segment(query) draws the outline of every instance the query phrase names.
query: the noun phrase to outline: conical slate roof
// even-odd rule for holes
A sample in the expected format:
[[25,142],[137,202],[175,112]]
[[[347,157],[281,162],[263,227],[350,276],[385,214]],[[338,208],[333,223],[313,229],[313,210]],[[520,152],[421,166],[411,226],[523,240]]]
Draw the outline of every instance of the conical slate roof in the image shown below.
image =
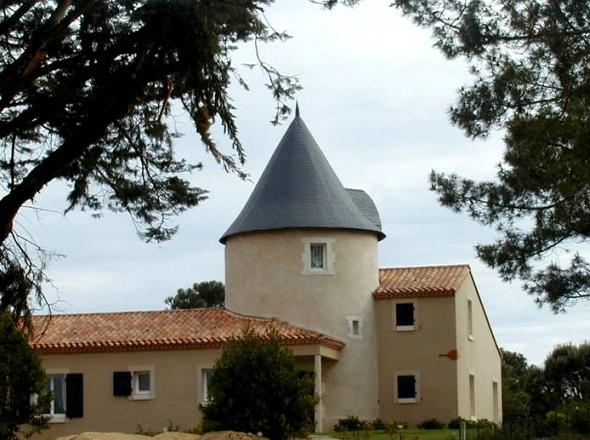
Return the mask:
[[378,212],[372,200],[363,190],[346,190],[336,175],[303,121],[297,108],[296,115],[272,156],[254,190],[240,214],[219,241],[224,244],[229,236],[246,232],[292,228],[325,228],[361,230],[375,232],[380,240],[384,238]]

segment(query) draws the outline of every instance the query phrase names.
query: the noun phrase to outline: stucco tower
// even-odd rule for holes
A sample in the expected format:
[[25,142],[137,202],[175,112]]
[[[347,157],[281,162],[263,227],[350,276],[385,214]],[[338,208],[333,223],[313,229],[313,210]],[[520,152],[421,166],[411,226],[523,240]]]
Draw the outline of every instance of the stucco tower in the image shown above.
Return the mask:
[[320,354],[310,354],[309,363],[313,362],[316,375],[316,393],[321,396],[321,403],[316,410],[317,430],[328,429],[339,419],[352,414],[364,418],[378,418],[377,351],[372,292],[378,285],[378,241],[384,238],[378,212],[371,198],[363,191],[344,188],[297,111],[296,115],[272,156],[253,192],[239,215],[220,240],[226,247],[226,308],[247,315],[273,317],[335,337],[346,344],[336,360],[329,360]]

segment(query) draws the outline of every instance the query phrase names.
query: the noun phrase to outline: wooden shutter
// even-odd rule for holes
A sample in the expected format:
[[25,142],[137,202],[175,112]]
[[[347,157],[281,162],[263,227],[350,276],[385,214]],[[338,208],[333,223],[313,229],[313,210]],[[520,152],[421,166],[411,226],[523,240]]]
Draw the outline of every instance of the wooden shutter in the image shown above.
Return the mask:
[[127,396],[131,395],[132,391],[132,376],[131,372],[127,371],[121,372],[113,372],[113,396]]
[[66,418],[79,418],[83,417],[83,374],[78,373],[66,374]]

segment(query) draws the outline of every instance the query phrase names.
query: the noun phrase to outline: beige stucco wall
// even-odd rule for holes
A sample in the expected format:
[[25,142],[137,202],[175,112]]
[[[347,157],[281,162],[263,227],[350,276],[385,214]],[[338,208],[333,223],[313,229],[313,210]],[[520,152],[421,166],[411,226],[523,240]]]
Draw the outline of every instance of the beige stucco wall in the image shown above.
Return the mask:
[[[438,355],[456,348],[454,299],[450,296],[440,298],[426,298],[377,300],[375,309],[379,346],[379,387],[380,417],[387,421],[407,422],[414,425],[432,417],[445,422],[457,417],[457,362]],[[395,391],[396,383],[396,373],[416,374],[419,400],[414,403],[398,403]],[[415,302],[415,331],[398,331],[395,327],[395,305],[399,302]]]
[[[469,374],[474,375],[475,393],[475,418],[480,419],[485,418],[499,423],[502,419],[501,398],[501,359],[478,292],[471,276],[469,275],[455,296],[455,313],[457,324],[457,346],[460,356],[458,361],[457,378],[459,401],[459,415],[464,418],[472,418],[470,400]],[[468,321],[468,300],[472,300],[473,322],[473,338],[469,338]],[[497,410],[494,411],[493,381],[497,382],[498,394]]]
[[[202,349],[200,350],[131,352],[127,353],[101,353],[54,355],[42,355],[43,367],[47,370],[57,369],[71,373],[82,373],[84,377],[84,417],[69,420],[64,423],[50,423],[51,428],[32,438],[36,440],[53,439],[61,436],[88,431],[135,433],[140,425],[146,431],[162,432],[170,421],[177,425],[184,431],[196,426],[202,417],[198,408],[203,399],[202,369],[211,368],[220,354],[221,349]],[[154,368],[155,386],[155,397],[150,400],[133,400],[129,398],[113,396],[113,371],[127,371],[130,367],[149,366]],[[319,346],[293,346],[293,350],[299,367],[303,370],[313,370],[313,356],[321,353],[333,358],[338,354]]]
[[[82,373],[84,377],[84,417],[70,420],[65,423],[51,424],[51,428],[34,439],[52,439],[60,436],[87,431],[136,432],[139,424],[145,430],[162,431],[170,420],[184,429],[190,429],[196,425],[200,417],[198,406],[202,399],[201,369],[212,367],[220,352],[215,350],[160,351],[123,353],[73,354],[65,355],[42,355],[44,369],[66,369],[71,373]],[[155,379],[155,397],[151,400],[132,400],[126,397],[113,397],[113,371],[125,371],[134,366],[153,366]]]
[[[324,429],[328,429],[339,419],[352,414],[365,418],[374,418],[378,416],[377,358],[372,291],[378,286],[378,247],[376,234],[360,231],[293,229],[242,234],[230,237],[226,244],[226,308],[244,314],[278,318],[337,338],[346,343],[338,362],[330,362],[323,365],[322,396]],[[329,275],[307,275],[302,273],[305,241],[310,240],[331,239],[334,259],[334,273]],[[362,339],[349,338],[349,326],[347,318],[352,315],[362,318]]]

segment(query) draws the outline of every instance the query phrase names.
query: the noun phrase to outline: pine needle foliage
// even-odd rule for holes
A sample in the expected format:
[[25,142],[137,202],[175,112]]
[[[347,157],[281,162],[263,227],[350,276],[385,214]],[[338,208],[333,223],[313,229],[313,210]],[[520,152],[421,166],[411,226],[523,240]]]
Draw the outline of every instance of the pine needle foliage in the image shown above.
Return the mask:
[[50,395],[46,387],[47,380],[39,358],[29,347],[26,336],[17,328],[8,313],[0,311],[0,438],[8,440],[20,438],[19,434],[26,435],[48,427],[48,418],[43,415],[49,413]]
[[505,153],[495,181],[480,182],[434,171],[430,174],[431,184],[441,203],[457,212],[465,212],[476,221],[497,229],[499,238],[495,242],[476,246],[478,256],[489,266],[496,269],[504,280],[522,279],[526,291],[535,296],[539,305],[548,304],[556,313],[580,300],[590,299],[590,267],[584,255],[590,234],[590,75],[590,6],[586,0],[397,0],[393,3],[422,26],[432,29],[436,46],[449,58],[463,57],[470,64],[475,80],[473,85],[460,88],[457,102],[450,110],[451,121],[472,138],[484,138],[494,129],[505,130]]
[[[193,176],[202,166],[196,154],[188,158],[181,157],[174,144],[178,137],[175,116],[182,113],[190,118],[204,154],[211,154],[224,170],[246,179],[244,170],[245,150],[239,139],[229,87],[232,82],[248,88],[230,57],[239,44],[257,44],[286,40],[288,35],[273,29],[263,15],[273,0],[8,0],[0,2],[0,273],[16,273],[25,279],[21,287],[42,296],[45,264],[52,258],[19,224],[17,214],[24,208],[40,211],[34,202],[35,197],[49,182],[60,181],[65,183],[66,212],[76,209],[87,210],[99,218],[105,210],[128,213],[141,239],[158,242],[170,239],[176,231],[175,216],[203,202],[208,196],[207,190],[196,185]],[[258,56],[253,65],[262,70],[276,104],[274,123],[286,117],[290,110],[287,104],[299,86],[295,77],[283,75]],[[210,130],[214,123],[220,124],[227,136],[226,146],[219,145]]]

